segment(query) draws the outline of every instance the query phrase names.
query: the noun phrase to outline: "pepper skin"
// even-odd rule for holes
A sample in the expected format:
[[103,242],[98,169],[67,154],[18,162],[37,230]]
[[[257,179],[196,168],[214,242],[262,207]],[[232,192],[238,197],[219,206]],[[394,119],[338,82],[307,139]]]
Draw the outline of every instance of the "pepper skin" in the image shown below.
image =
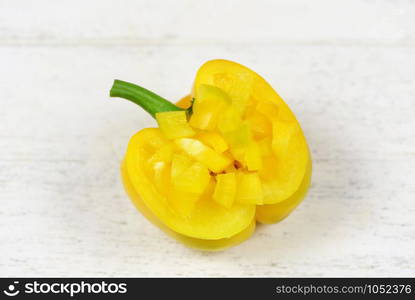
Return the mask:
[[267,224],[278,222],[290,214],[306,195],[311,179],[311,158],[304,135],[294,115],[282,99],[262,77],[242,65],[227,60],[212,60],[204,64],[197,73],[191,95],[185,97],[175,105],[151,92],[132,84],[116,80],[109,96],[125,98],[139,105],[156,118],[159,127],[142,129],[131,138],[121,168],[122,179],[127,193],[139,211],[154,224],[171,236],[191,247],[203,250],[221,250],[237,245],[250,237],[254,231],[256,222]]

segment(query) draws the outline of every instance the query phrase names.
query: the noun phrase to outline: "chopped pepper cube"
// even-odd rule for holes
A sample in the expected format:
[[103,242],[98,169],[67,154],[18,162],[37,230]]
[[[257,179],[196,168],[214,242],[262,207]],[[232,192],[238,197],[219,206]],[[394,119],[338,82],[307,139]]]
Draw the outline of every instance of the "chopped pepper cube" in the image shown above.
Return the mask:
[[216,177],[217,182],[215,188],[213,195],[213,199],[218,203],[223,206],[227,208],[231,207],[235,199],[237,185],[236,187],[236,180],[235,173],[227,173],[225,174],[218,174]]
[[186,169],[189,168],[193,161],[189,156],[182,154],[176,153],[172,155],[171,173],[171,177],[174,181],[177,177],[178,179]]
[[254,142],[251,142],[246,148],[245,154],[245,158],[244,160],[248,170],[251,171],[256,171],[260,169],[261,169],[262,165],[261,153],[258,144]]
[[245,111],[246,105],[251,95],[253,83],[254,79],[251,73],[242,71],[235,73],[223,72],[225,73],[217,73],[213,75],[214,84],[219,87],[225,91],[231,98],[234,106],[241,114]]
[[203,84],[198,87],[196,97],[192,107],[192,115],[190,119],[189,123],[192,127],[204,130],[212,130],[216,129],[217,123],[224,107],[230,104],[230,100],[224,91],[214,86],[208,85]]
[[237,172],[237,187],[238,187],[236,195],[236,201],[240,203],[249,204],[254,204],[258,205],[263,203],[263,199],[262,184],[260,179],[257,173],[251,173]]
[[249,124],[252,131],[253,137],[258,140],[261,139],[265,138],[272,135],[272,127],[271,123],[265,115],[256,111],[253,112],[247,116],[246,121]]
[[180,138],[175,141],[177,146],[183,151],[196,160],[203,164],[209,169],[214,172],[218,173],[224,170],[227,166],[231,164],[232,160],[220,153],[215,152],[215,151],[198,140],[190,138]]
[[172,158],[172,156],[174,152],[174,144],[171,142],[161,146],[150,158],[149,161],[150,163],[159,162],[170,162]]
[[152,167],[154,179],[154,182],[157,189],[159,191],[164,195],[166,195],[167,191],[167,189],[165,189],[169,186],[170,180],[170,165],[167,163],[163,161],[159,161],[154,163]]
[[267,101],[259,101],[259,102],[256,107],[256,110],[267,117],[268,117],[269,120],[275,120],[278,116],[279,110],[278,105],[273,102]]
[[230,106],[229,106],[223,110],[220,116],[217,127],[218,129],[222,134],[236,130],[240,125],[242,123],[242,119],[239,113],[234,107]]
[[162,112],[156,113],[156,119],[162,132],[164,133],[167,138],[172,139],[183,137],[189,137],[194,136],[195,132],[189,125],[187,121],[186,111],[170,111],[168,112]]
[[252,140],[252,134],[249,125],[246,123],[242,123],[238,128],[232,131],[224,133],[224,137],[228,143],[230,148],[239,148],[247,146]]
[[225,140],[219,133],[203,131],[203,132],[198,133],[194,138],[198,139],[215,150],[217,152],[221,153],[225,152],[228,148],[228,146]]
[[194,162],[193,164],[183,171],[179,177],[172,178],[172,183],[174,188],[181,191],[186,191],[194,194],[201,195],[204,191],[206,187],[209,182],[210,178],[209,170],[205,166],[198,162]]

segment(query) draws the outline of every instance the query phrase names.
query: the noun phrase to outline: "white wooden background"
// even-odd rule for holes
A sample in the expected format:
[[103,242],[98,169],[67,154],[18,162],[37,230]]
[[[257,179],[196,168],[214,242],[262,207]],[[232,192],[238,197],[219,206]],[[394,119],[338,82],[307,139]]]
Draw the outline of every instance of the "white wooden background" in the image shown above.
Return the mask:
[[[0,276],[415,276],[415,1],[404,0],[328,1],[226,1],[84,0],[58,1],[48,0],[26,1],[0,0]],[[314,158],[313,184],[307,199],[289,218],[276,225],[259,227],[253,238],[238,247],[219,253],[204,253],[185,248],[148,223],[135,209],[126,196],[120,182],[119,166],[130,136],[142,128],[155,125],[154,121],[130,102],[108,98],[108,91],[114,78],[137,82],[172,100],[177,99],[189,91],[197,68],[205,61],[214,58],[226,58],[240,62],[259,72],[277,89],[296,113],[306,133]]]

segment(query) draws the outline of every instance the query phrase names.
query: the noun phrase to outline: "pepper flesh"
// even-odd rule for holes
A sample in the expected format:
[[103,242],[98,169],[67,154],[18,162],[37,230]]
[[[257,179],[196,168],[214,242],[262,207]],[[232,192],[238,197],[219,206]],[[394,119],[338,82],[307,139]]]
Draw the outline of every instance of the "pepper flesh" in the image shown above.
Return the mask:
[[263,223],[274,223],[286,217],[304,198],[311,180],[311,159],[305,138],[295,117],[283,100],[260,76],[247,68],[236,63],[224,60],[213,60],[204,64],[197,73],[192,93],[177,103],[177,107],[186,110],[193,105],[193,113],[187,123],[178,117],[180,109],[175,109],[174,118],[169,119],[166,113],[154,113],[161,127],[144,129],[131,138],[122,167],[122,175],[125,188],[136,206],[149,220],[177,239],[192,247],[207,250],[219,250],[233,246],[249,238],[254,230],[256,221]]

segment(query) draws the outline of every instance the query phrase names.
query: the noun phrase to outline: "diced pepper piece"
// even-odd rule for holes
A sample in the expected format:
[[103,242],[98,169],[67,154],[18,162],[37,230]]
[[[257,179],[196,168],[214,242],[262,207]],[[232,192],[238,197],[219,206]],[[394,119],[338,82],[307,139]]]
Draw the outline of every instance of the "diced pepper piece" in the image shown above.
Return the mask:
[[239,113],[234,107],[230,106],[223,110],[219,119],[217,127],[218,129],[222,134],[236,130],[241,124],[243,122]]
[[167,138],[172,139],[183,137],[189,137],[194,136],[195,132],[189,125],[187,121],[186,111],[170,111],[168,112],[164,112],[156,113],[156,119],[161,130]]
[[216,129],[217,123],[222,111],[225,106],[230,104],[230,100],[227,94],[223,91],[217,87],[209,85],[201,84],[198,88],[196,92],[196,97],[193,104],[192,109],[192,115],[190,119],[189,123],[192,127],[204,130],[212,130]]
[[252,115],[252,114],[257,112],[256,109],[257,103],[258,105],[258,100],[254,97],[251,95],[246,104],[245,111],[243,115],[244,120],[245,119]]
[[252,134],[248,124],[246,123],[242,123],[238,128],[234,130],[223,134],[225,139],[228,143],[230,148],[239,148],[247,146],[252,140]]
[[231,164],[232,160],[220,153],[215,152],[215,151],[198,140],[190,138],[181,138],[174,141],[179,148],[190,156],[204,165],[209,169],[214,172],[218,173],[222,171]]
[[224,174],[218,174],[216,177],[217,182],[215,188],[213,195],[213,199],[219,204],[227,208],[231,207],[235,199],[236,191],[236,180],[235,173],[228,173]]
[[225,152],[228,148],[228,146],[224,138],[219,134],[215,132],[199,132],[195,137],[195,138],[200,140],[205,144],[209,146],[215,150],[217,152],[221,153]]
[[173,207],[182,217],[189,217],[197,201],[199,200],[206,189],[210,181],[210,175],[208,169],[199,162],[193,162],[190,166],[180,173],[180,176],[174,177],[171,178],[172,188],[168,197],[170,202]]
[[174,144],[171,142],[161,146],[150,158],[149,161],[150,164],[152,164],[156,162],[169,162],[171,161],[174,150]]
[[277,104],[273,102],[267,101],[259,101],[259,102],[256,107],[256,110],[267,117],[268,117],[269,120],[274,120],[278,117],[279,109]]
[[193,161],[189,156],[182,154],[176,153],[178,154],[173,154],[172,158],[171,171],[171,177],[174,181],[177,177],[178,179],[186,169],[189,168]]
[[217,73],[213,75],[214,84],[219,87],[227,93],[230,97],[235,108],[242,114],[251,95],[253,84],[254,79],[253,75],[248,72],[241,71],[237,73],[231,73],[227,72],[221,73]]
[[170,166],[168,163],[161,161],[157,162],[155,162],[152,167],[153,170],[154,182],[157,189],[161,194],[165,196],[167,193],[167,187],[169,186],[170,178]]
[[247,116],[246,120],[250,126],[254,138],[258,140],[272,135],[272,127],[271,123],[265,115],[256,111],[253,112]]
[[254,204],[258,205],[263,203],[263,197],[262,184],[260,179],[257,173],[249,173],[237,172],[237,190],[236,201],[240,203],[249,204]]
[[198,162],[194,162],[190,167],[183,171],[179,177],[172,178],[172,183],[174,188],[180,191],[185,191],[199,195],[203,193],[206,187],[209,182],[210,178],[209,170],[205,166]]
[[244,160],[248,170],[251,171],[256,171],[260,169],[261,169],[262,165],[261,153],[258,144],[254,142],[252,142],[246,147],[245,154],[245,158]]
[[[160,146],[153,155],[149,157],[146,167],[149,172],[154,175],[156,181],[158,181],[155,186],[159,189],[163,185],[159,182],[164,180],[164,174],[166,169],[170,164],[174,149],[174,143],[170,142]],[[160,189],[163,190],[164,188]]]
[[144,154],[148,157],[150,157],[155,154],[155,152],[170,142],[165,136],[159,128],[152,128],[152,139],[147,141],[140,150],[140,152]]

